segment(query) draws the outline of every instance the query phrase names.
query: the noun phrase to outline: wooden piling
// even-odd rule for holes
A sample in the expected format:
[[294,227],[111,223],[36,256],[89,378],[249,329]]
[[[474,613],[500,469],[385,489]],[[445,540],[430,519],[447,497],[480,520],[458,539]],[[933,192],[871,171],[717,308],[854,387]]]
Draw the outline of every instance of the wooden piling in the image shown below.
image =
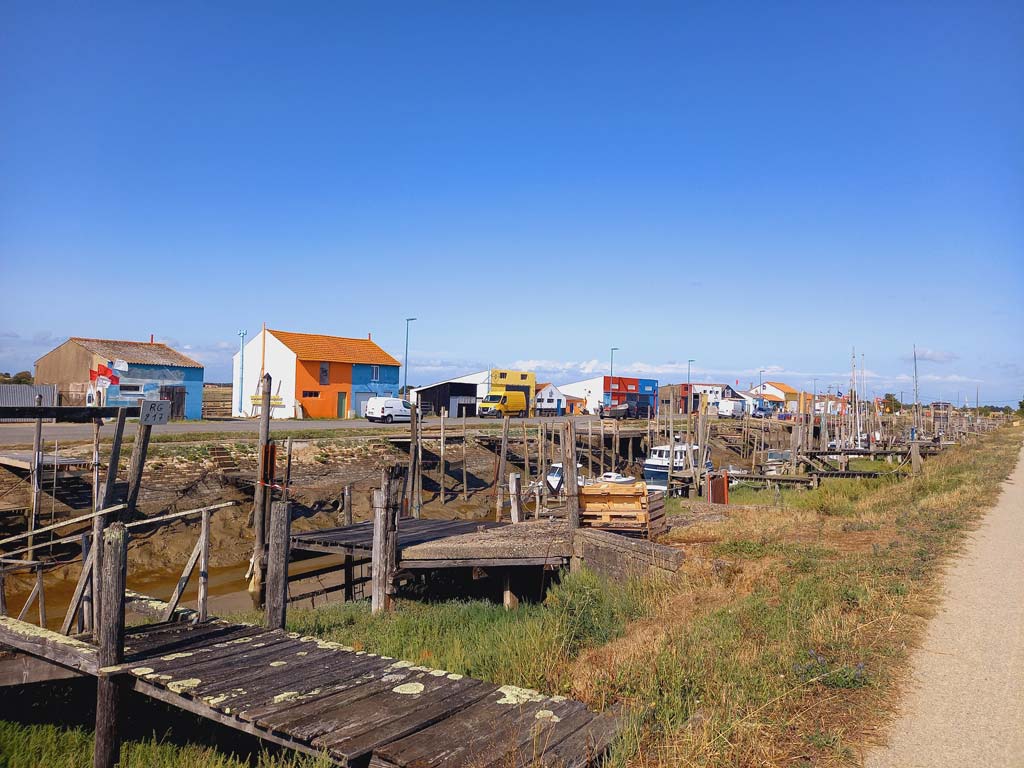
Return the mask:
[[445,431],[446,411],[442,408],[440,418],[440,462],[439,485],[440,500],[442,505],[446,505],[446,482],[447,472],[446,449],[446,438]]
[[129,462],[128,473],[128,487],[127,506],[120,516],[123,520],[129,521],[135,517],[136,506],[141,487],[141,480],[152,429],[151,425],[143,424],[141,417],[138,427]]
[[506,415],[503,418],[502,431],[495,486],[495,520],[500,522],[503,512],[507,453],[510,424],[510,417]]
[[376,613],[390,609],[394,575],[397,562],[397,532],[399,503],[395,492],[399,470],[398,466],[392,466],[382,470],[381,488],[373,490],[373,500],[374,522],[371,558],[371,612]]
[[[124,654],[124,615],[128,533],[123,523],[115,522],[104,530],[102,539],[103,565],[97,596],[101,596],[102,614],[97,624],[99,637],[98,661],[100,668],[114,666],[122,663]],[[118,727],[120,695],[117,677],[100,675],[97,679],[97,695],[95,729],[94,768],[110,768],[120,761],[120,736]]]
[[248,587],[254,608],[258,609],[262,605],[263,595],[263,572],[264,568],[266,511],[267,501],[271,495],[271,490],[265,483],[268,473],[268,464],[270,457],[270,425],[272,378],[269,373],[265,373],[261,381],[261,407],[258,452],[258,466],[252,516],[254,536],[254,546],[250,569],[251,576]]
[[[125,424],[126,412],[125,408],[119,408],[108,463],[106,476],[100,496],[100,510],[112,506]],[[100,583],[102,571],[102,559],[105,547],[99,546],[103,539],[103,533],[108,523],[108,513],[94,517],[92,528],[93,533],[92,540],[96,550],[94,558],[92,575],[93,595],[92,625],[94,629],[98,627],[102,608],[102,593],[97,587]],[[32,558],[31,550],[26,557]]]
[[577,473],[575,427],[572,420],[568,420],[562,433],[563,453],[563,474],[566,497],[567,518],[571,537],[575,529],[579,527],[579,507]]
[[210,510],[203,509],[201,519],[199,577],[197,610],[199,622],[207,621],[208,615],[209,571],[210,529]]
[[343,489],[341,498],[342,510],[342,525],[349,526],[353,524],[352,495],[352,484],[346,484]]
[[587,444],[588,474],[590,477],[594,477],[593,466],[593,436],[592,421],[588,419],[587,424]]
[[464,501],[468,501],[468,471],[467,460],[468,436],[465,411],[463,413],[462,420],[462,492]]
[[272,504],[268,537],[266,592],[265,625],[268,629],[283,629],[286,621],[288,567],[290,544],[291,509],[289,501],[279,501]]
[[522,507],[521,476],[517,473],[511,473],[509,476],[509,491],[511,506],[511,519],[512,523],[519,523],[522,519]]
[[[31,481],[31,506],[28,523],[28,530],[30,534],[27,540],[28,550],[27,558],[32,559],[33,555],[34,537],[33,533],[38,524],[39,513],[42,491],[42,418],[36,418],[34,427],[33,450],[30,467]],[[35,405],[40,408],[42,404],[42,396],[38,394],[35,397]],[[53,471],[56,472],[56,464]]]

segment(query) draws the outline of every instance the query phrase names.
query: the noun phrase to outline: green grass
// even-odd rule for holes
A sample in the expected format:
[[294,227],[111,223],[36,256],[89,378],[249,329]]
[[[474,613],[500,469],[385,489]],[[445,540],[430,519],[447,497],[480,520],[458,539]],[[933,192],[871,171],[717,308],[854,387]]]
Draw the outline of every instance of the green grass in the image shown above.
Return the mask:
[[[78,728],[68,729],[50,725],[35,725],[27,726],[0,721],[0,768],[92,768],[93,732]],[[145,741],[127,741],[122,746],[120,767],[125,768],[252,768],[252,762],[224,754],[213,748],[196,745],[178,746],[152,739]],[[281,755],[274,756],[263,754],[256,761],[257,768],[326,768],[332,764],[328,761],[302,756]]]
[[[288,616],[288,629],[391,657],[400,658],[497,683],[533,688],[552,694],[566,692],[571,684],[569,665],[583,649],[603,645],[623,632],[628,622],[643,614],[651,603],[652,592],[639,584],[622,585],[610,583],[585,570],[564,576],[560,583],[551,588],[542,604],[522,604],[512,612],[488,601],[450,601],[428,604],[402,600],[397,611],[372,615],[366,602],[330,605],[316,610],[291,611]],[[239,619],[258,620],[256,615],[241,614]]]
[[[752,572],[750,593],[724,600],[696,618],[671,623],[657,647],[600,673],[603,699],[632,702],[636,715],[630,735],[616,753],[615,764],[625,764],[640,750],[652,765],[745,765],[788,764],[807,759],[808,745],[816,748],[813,764],[846,764],[852,749],[843,733],[861,732],[865,722],[878,721],[878,700],[892,700],[894,679],[922,624],[917,617],[927,612],[940,567],[993,500],[1018,455],[1022,431],[1005,430],[971,446],[954,449],[926,463],[924,475],[895,484],[888,481],[843,481],[788,499],[790,514],[771,509],[739,515],[722,529],[725,537],[710,548],[714,555],[731,558],[734,573]],[[810,529],[823,545],[846,542],[846,549],[800,543]],[[849,540],[866,532],[882,541]],[[709,599],[720,586],[704,583]]]

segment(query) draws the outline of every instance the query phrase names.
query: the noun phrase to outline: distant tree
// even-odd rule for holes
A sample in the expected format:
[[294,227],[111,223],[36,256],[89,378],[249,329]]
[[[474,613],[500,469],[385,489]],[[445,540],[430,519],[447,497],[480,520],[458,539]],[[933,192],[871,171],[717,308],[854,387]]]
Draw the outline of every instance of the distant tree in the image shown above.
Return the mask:
[[8,372],[0,373],[0,383],[7,384],[33,384],[33,374],[29,371],[21,371],[12,375]]
[[1017,413],[1020,415],[1024,416],[1024,399],[1023,399],[1019,401],[1018,406]]

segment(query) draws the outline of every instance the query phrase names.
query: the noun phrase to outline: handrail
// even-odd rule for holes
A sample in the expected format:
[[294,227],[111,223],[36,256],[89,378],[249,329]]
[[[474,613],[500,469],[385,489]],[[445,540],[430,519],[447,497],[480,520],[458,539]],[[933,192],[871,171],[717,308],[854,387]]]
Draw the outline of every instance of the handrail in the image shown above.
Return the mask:
[[39,528],[37,528],[32,531],[14,535],[0,540],[0,546],[2,546],[35,535],[89,520],[101,515],[119,511],[126,508],[127,504],[119,504],[73,518],[55,523]]

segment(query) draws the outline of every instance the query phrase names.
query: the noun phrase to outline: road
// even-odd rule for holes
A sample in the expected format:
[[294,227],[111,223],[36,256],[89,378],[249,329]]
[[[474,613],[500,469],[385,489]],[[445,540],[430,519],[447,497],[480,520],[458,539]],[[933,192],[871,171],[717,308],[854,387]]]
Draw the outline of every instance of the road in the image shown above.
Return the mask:
[[[302,431],[347,430],[379,430],[383,433],[408,431],[408,423],[385,425],[369,422],[364,419],[345,420],[271,420],[271,433]],[[255,419],[235,419],[207,421],[174,422],[154,428],[154,434],[224,433],[257,435],[260,422]],[[47,441],[71,442],[78,441],[91,441],[93,432],[92,424],[43,424],[43,439]],[[0,424],[0,445],[32,445],[34,426],[29,423],[9,424]],[[565,421],[565,417],[538,417],[522,420],[517,419],[513,422],[518,425],[523,421],[530,424]],[[495,425],[495,419],[468,418],[468,426]],[[101,436],[111,436],[114,431],[112,420],[101,427]],[[439,418],[429,416],[426,420],[427,426],[439,423]],[[574,417],[578,423],[594,417]]]
[[1024,765],[1024,451],[1014,471],[980,529],[972,535],[963,554],[946,574],[943,610],[930,622],[924,644],[912,657],[912,688],[906,695],[885,745],[866,754],[865,768],[937,768],[971,766],[994,768]]

